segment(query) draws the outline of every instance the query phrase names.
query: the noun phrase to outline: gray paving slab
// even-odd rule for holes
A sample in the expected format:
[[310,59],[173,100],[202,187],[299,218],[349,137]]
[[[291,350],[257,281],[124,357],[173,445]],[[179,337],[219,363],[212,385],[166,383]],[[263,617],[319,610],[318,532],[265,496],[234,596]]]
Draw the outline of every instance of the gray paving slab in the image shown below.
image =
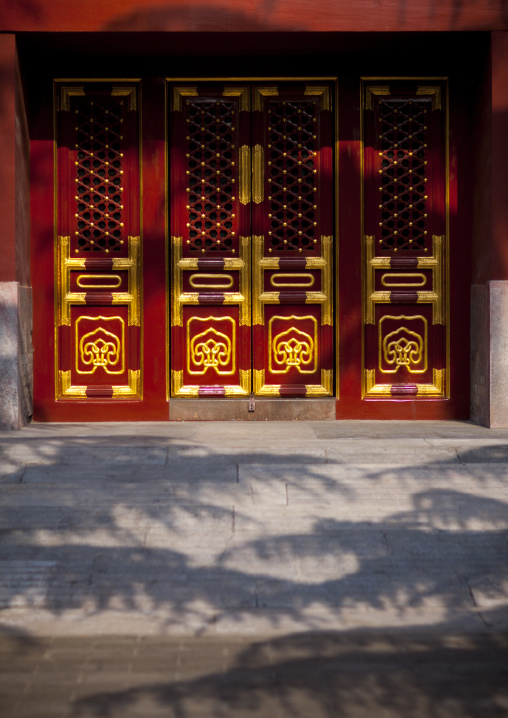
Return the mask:
[[33,425],[19,432],[0,434],[0,716],[117,716],[334,716],[508,716],[507,674],[508,594],[508,431],[488,430],[462,422],[388,422],[184,423]]

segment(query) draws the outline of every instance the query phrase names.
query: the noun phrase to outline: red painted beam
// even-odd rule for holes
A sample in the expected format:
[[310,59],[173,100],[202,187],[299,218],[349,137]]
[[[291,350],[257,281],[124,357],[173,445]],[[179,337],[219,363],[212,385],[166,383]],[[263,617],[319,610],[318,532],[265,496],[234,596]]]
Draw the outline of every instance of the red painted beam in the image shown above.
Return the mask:
[[270,32],[293,31],[336,32],[459,31],[488,31],[508,29],[508,22],[504,0],[387,0],[298,0],[202,0],[118,0],[90,0],[86,3],[76,0],[16,0],[16,2],[4,2],[0,8],[0,31],[9,32],[31,31],[72,32],[144,31],[189,32]]

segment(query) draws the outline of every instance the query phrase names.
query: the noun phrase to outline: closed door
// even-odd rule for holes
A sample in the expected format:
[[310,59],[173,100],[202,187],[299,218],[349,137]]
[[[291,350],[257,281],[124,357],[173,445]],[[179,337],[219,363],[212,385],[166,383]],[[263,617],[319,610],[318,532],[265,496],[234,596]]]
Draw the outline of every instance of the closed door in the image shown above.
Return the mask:
[[263,396],[332,396],[333,388],[332,259],[333,254],[332,161],[332,89],[325,83],[274,83],[266,84],[208,83],[172,86],[169,166],[171,248],[171,360],[172,396]]

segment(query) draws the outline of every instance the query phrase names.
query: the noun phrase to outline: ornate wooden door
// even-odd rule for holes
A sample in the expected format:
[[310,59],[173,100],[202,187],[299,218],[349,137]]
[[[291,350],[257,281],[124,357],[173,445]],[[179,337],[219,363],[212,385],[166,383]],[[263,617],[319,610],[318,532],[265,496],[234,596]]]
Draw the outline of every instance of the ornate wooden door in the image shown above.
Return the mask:
[[268,85],[202,84],[191,86],[176,85],[171,88],[170,208],[172,244],[172,341],[172,396],[243,396],[253,392],[262,396],[329,396],[333,394],[332,264],[333,222],[332,199],[332,94],[329,85],[278,82]]
[[364,398],[444,398],[448,395],[449,373],[447,366],[447,336],[449,329],[447,315],[447,195],[444,87],[442,83],[389,81],[366,83],[364,89],[365,152],[364,321],[365,341]]
[[58,85],[57,90],[58,189],[57,290],[56,399],[140,399],[142,395],[140,364],[140,261],[138,85],[106,82],[100,83]]

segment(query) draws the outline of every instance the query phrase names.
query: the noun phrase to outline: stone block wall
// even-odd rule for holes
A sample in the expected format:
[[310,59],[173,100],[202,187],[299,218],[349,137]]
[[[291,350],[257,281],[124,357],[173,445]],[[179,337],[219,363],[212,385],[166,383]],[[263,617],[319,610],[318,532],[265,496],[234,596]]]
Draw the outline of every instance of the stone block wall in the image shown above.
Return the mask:
[[21,287],[18,282],[0,282],[0,429],[18,429],[30,421],[32,410],[33,353],[32,342],[32,305],[31,288]]

